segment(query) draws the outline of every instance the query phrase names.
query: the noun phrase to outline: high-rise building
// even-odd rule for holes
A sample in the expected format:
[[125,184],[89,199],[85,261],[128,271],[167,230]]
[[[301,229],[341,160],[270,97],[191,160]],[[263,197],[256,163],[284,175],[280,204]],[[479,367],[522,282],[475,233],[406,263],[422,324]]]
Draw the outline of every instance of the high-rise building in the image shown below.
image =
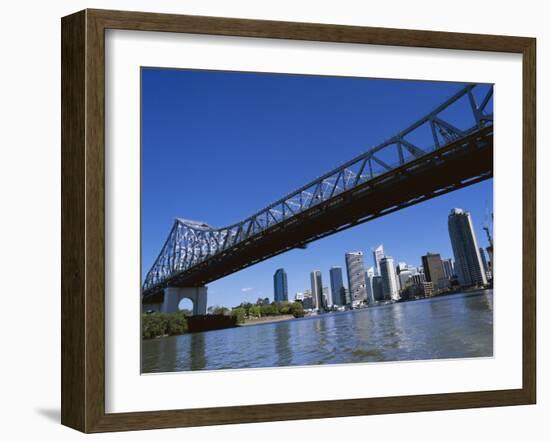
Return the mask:
[[341,299],[342,299],[344,303],[343,305],[347,305],[351,304],[348,288],[344,287],[342,287],[341,292]]
[[448,226],[455,262],[455,271],[457,275],[459,283],[464,286],[478,285],[487,283],[486,275],[483,266],[475,233],[473,226],[471,214],[459,208],[454,208],[449,215],[448,220]]
[[433,283],[434,289],[442,289],[448,287],[448,279],[446,276],[441,258],[439,254],[431,253],[428,252],[425,256],[422,256],[422,262],[426,279],[426,281]]
[[287,275],[283,267],[276,270],[273,278],[274,282],[274,298],[275,302],[288,301],[288,288]]
[[350,300],[352,304],[357,304],[366,300],[367,296],[363,252],[357,251],[359,252],[349,252],[345,254],[348,282]]
[[371,267],[367,270],[365,280],[366,278],[366,285],[367,303],[370,304],[374,302],[376,300],[374,295],[373,284],[373,279],[375,275],[374,268],[375,267]]
[[410,270],[406,269],[407,270],[401,270],[397,276],[398,276],[399,282],[399,286],[400,290],[404,290],[412,277],[412,273]]
[[408,270],[409,268],[408,264],[405,262],[399,262],[396,267],[396,271],[398,275],[403,271]]
[[311,286],[311,290],[313,303],[313,308],[321,310],[323,307],[323,289],[321,272],[317,270],[310,273]]
[[384,299],[384,293],[383,289],[382,276],[376,275],[372,277],[373,292],[373,296],[376,301],[383,301]]
[[424,273],[416,273],[418,274],[413,274],[411,277],[411,282],[414,284],[419,284],[425,282],[426,282],[425,276]]
[[483,247],[479,247],[479,251],[483,267],[483,269],[485,272],[486,274],[489,270],[489,268],[488,264]]
[[376,247],[372,249],[373,257],[373,261],[374,265],[375,275],[381,275],[380,263],[381,259],[385,256],[383,245],[381,244]]
[[345,295],[343,282],[343,276],[341,267],[332,267],[329,272],[330,274],[330,283],[332,299],[332,305],[346,305]]
[[323,307],[326,309],[328,309],[328,307],[333,305],[332,301],[331,294],[328,287],[323,287],[322,291]]
[[453,279],[455,275],[453,262],[451,258],[447,259],[443,259],[442,262],[445,275],[449,280]]
[[399,299],[399,293],[397,285],[397,281],[393,258],[390,256],[384,256],[380,261],[380,267],[382,279],[382,283],[384,298],[394,300],[394,301]]

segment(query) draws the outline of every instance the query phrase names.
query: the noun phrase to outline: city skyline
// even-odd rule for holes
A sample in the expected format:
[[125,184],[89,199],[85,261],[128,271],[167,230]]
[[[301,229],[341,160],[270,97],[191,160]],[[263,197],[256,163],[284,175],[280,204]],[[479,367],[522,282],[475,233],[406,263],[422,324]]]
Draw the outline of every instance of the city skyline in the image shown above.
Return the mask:
[[[328,77],[305,77],[279,74],[191,71],[147,68],[142,70],[142,278],[154,260],[176,216],[204,221],[213,226],[227,225],[255,211],[324,172],[378,143],[427,112],[464,85],[456,83]],[[452,253],[446,230],[446,217],[451,207],[462,207],[473,213],[476,232],[482,246],[481,225],[486,207],[492,208],[492,179],[402,210],[309,244],[305,250],[295,249],[208,284],[208,305],[236,305],[243,301],[254,301],[259,297],[273,299],[273,273],[278,268],[286,268],[289,298],[309,287],[309,273],[318,268],[327,276],[331,266],[345,267],[344,252],[352,250],[364,251],[366,264],[370,267],[371,248],[383,243],[396,262],[403,261],[419,265],[419,257],[430,250],[438,251],[444,257],[451,257]],[[242,130],[243,117],[247,122],[247,131]],[[208,170],[201,166],[208,159]],[[408,110],[395,113],[395,108]],[[209,116],[197,120],[196,115]],[[200,167],[185,167],[193,163]],[[236,102],[240,111],[234,112]],[[181,192],[188,188],[194,192]]]
[[[405,263],[416,268],[423,267],[423,258],[432,254],[440,256],[442,267],[448,260],[452,260],[454,266],[456,265],[451,240],[450,233],[448,229],[448,221],[449,213],[456,208],[463,208],[461,207],[453,207],[444,212],[444,217],[445,221],[444,225],[447,245],[447,253],[441,253],[439,249],[432,248],[428,245],[419,247],[416,259],[404,259],[398,254],[392,252],[391,247],[386,247],[386,242],[377,239],[372,246],[366,246],[361,250],[357,248],[350,250],[334,251],[334,255],[338,256],[330,266],[325,268],[312,263],[312,268],[306,272],[306,276],[281,265],[280,267],[285,269],[287,275],[288,290],[288,300],[293,301],[296,293],[303,293],[304,291],[311,290],[311,274],[315,271],[320,271],[321,277],[330,278],[332,269],[339,268],[344,271],[344,288],[349,292],[349,283],[346,277],[346,254],[361,251],[363,252],[364,263],[363,268],[366,276],[369,268],[376,268],[374,251],[378,248],[382,249],[388,258],[392,259],[394,273],[398,264]],[[223,304],[234,306],[244,302],[255,302],[259,297],[274,300],[272,293],[263,293],[256,296],[246,296],[247,291],[241,293],[244,295],[240,301],[238,297],[227,296],[223,296],[219,298],[222,302],[214,302],[213,304],[222,304],[225,298],[233,299],[237,302]],[[476,229],[475,217],[471,214],[471,218],[474,220],[472,225],[479,248],[485,248],[488,244],[484,234],[483,225],[483,217],[478,224],[478,228]],[[251,273],[254,266],[229,277],[243,273]],[[307,281],[303,286],[295,282],[291,284],[289,281]],[[215,281],[209,286],[211,286],[217,283],[223,284],[223,280]],[[266,264],[277,257],[262,263],[256,265]],[[329,278],[329,284],[323,284],[332,288],[331,282]],[[473,211],[466,209],[462,209],[466,212],[470,213]],[[410,253],[406,256],[414,256],[414,253]],[[356,229],[367,226],[357,226]],[[256,293],[255,289],[249,292]],[[439,283],[435,282],[436,288]],[[332,292],[330,297],[334,298]],[[406,212],[409,208],[401,212]],[[422,204],[429,204],[429,202]]]

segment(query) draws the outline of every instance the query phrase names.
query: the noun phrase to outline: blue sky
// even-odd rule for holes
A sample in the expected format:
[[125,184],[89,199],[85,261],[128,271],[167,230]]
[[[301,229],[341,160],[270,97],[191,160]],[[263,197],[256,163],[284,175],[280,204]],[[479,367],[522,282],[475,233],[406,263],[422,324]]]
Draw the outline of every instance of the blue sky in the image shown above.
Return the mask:
[[[212,226],[221,227],[241,220],[293,190],[390,137],[424,115],[463,86],[457,83],[208,71],[144,68],[142,72],[142,270],[143,277],[156,257],[176,217],[205,221]],[[310,244],[307,249],[291,251],[209,284],[209,305],[235,305],[245,300],[255,301],[259,297],[273,298],[273,273],[279,266],[287,270],[290,296],[309,287],[309,271],[322,270],[324,285],[329,286],[329,268],[336,265],[344,268],[345,251],[360,250],[366,252],[366,265],[372,265],[370,249],[380,243],[395,260],[419,265],[421,255],[429,251],[451,258],[452,252],[447,230],[447,215],[454,206],[471,211],[480,245],[487,245],[482,229],[486,207],[492,208],[493,181],[489,180],[400,211]],[[466,109],[457,106],[453,116],[468,125]],[[420,131],[414,141],[421,145],[432,141]]]

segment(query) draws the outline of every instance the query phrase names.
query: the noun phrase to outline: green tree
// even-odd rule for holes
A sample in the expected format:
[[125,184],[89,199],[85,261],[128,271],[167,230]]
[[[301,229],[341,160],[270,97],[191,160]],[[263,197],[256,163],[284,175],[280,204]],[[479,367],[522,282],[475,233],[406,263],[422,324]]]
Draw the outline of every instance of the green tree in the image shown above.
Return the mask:
[[187,321],[184,312],[179,311],[171,314],[155,313],[142,315],[142,335],[143,339],[151,339],[157,337],[168,335],[177,335],[185,333],[187,330]]
[[244,323],[246,316],[246,309],[243,307],[237,307],[239,308],[234,308],[231,312],[231,316],[235,317],[238,324]]
[[264,304],[260,306],[261,316],[263,317],[268,316],[272,316],[274,315],[276,311],[273,306],[274,305],[268,304]]
[[290,312],[295,318],[299,318],[304,317],[304,311],[302,303],[298,302],[294,302],[290,304]]
[[180,311],[175,313],[167,315],[166,328],[165,334],[172,335],[177,335],[185,333],[187,330],[187,322],[185,313],[182,311]]
[[257,305],[253,305],[249,308],[248,313],[248,314],[250,317],[254,317],[258,318],[261,317],[261,308]]
[[291,306],[289,302],[287,301],[281,301],[278,306],[278,310],[280,314],[285,314],[285,315],[290,313]]
[[229,309],[227,307],[221,306],[215,306],[212,313],[216,315],[224,315],[228,313],[229,313]]

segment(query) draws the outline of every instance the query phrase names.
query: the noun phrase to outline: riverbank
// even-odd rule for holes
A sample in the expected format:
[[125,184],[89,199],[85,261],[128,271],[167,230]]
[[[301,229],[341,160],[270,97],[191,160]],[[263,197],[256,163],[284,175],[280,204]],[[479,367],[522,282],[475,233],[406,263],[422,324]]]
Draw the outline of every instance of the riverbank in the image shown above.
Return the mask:
[[263,317],[251,319],[246,319],[244,323],[239,324],[238,326],[247,326],[277,322],[286,321],[291,320],[296,318],[290,314],[288,315],[283,315]]

